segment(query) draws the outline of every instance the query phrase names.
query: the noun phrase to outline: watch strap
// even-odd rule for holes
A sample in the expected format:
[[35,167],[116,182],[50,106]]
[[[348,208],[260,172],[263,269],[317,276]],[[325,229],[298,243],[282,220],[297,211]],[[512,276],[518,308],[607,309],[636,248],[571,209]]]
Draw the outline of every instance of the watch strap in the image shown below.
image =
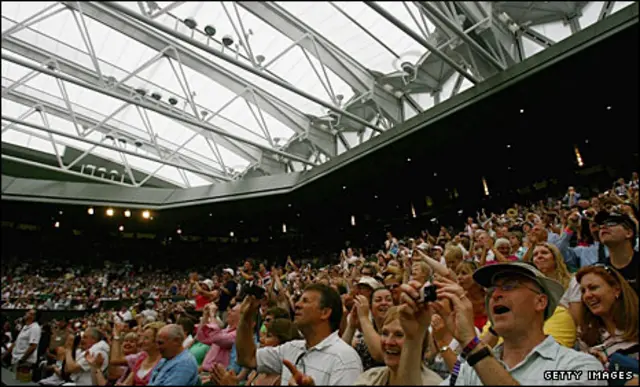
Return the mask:
[[465,346],[461,354],[461,357],[466,360],[467,356],[475,349],[480,342],[479,338],[476,336]]
[[472,354],[470,354],[466,360],[468,365],[472,367],[480,361],[488,356],[491,356],[492,354],[491,350],[487,347],[483,347],[476,352]]

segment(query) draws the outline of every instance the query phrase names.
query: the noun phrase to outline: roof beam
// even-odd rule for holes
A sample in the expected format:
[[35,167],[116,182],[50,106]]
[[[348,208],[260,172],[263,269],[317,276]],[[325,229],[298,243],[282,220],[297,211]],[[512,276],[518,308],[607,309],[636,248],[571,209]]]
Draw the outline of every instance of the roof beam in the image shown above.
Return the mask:
[[[13,37],[9,37],[2,40],[2,48],[3,48],[39,63],[49,60],[55,61],[57,69],[63,73],[91,84],[102,87],[102,82],[98,74],[93,70],[87,68],[39,47],[35,47],[23,41]],[[225,137],[218,134],[204,131],[202,135],[210,138],[216,143],[252,163],[258,163],[262,155],[260,150],[246,146],[229,140]],[[114,91],[120,93],[125,96],[130,96],[134,94],[134,88],[126,85],[118,83]],[[193,126],[183,123],[186,127],[192,130],[197,130]],[[186,111],[181,114],[190,115]]]
[[170,110],[165,108],[154,100],[129,97],[109,89],[84,82],[63,74],[47,69],[41,68],[21,59],[3,53],[1,56],[2,60],[6,60],[27,68],[38,71],[51,76],[94,91],[147,109],[176,120],[190,124],[196,127],[222,135],[239,142],[276,154],[294,161],[298,161],[304,164],[315,165],[303,158],[276,149],[272,149],[266,146],[225,131],[209,123],[201,122],[194,118],[180,115]]
[[[176,41],[158,32],[158,30],[177,37],[183,40],[187,39],[160,23],[142,16],[118,4],[106,3],[87,2],[82,4],[82,12],[88,16],[155,50],[160,51],[170,45],[176,50],[168,50],[165,55],[206,76],[236,94],[241,94],[248,90],[255,90],[257,104],[262,110],[292,129],[297,133],[307,133],[312,141],[331,155],[327,145],[333,142],[333,135],[328,132],[321,132],[311,126],[309,117],[292,106],[243,78],[232,71],[191,50],[187,49]],[[193,39],[193,44],[202,49],[226,60],[234,60]],[[69,7],[77,11],[76,2],[62,2]],[[138,19],[144,23],[137,22],[131,18]],[[260,76],[273,78],[263,74]],[[254,103],[253,98],[249,102]],[[251,67],[247,66],[252,70],[256,71]]]
[[192,172],[198,174],[205,175],[216,179],[229,181],[229,177],[204,172],[199,170],[165,160],[161,160],[139,153],[103,143],[80,137],[75,135],[38,125],[16,119],[8,116],[2,115],[0,119],[11,122],[37,130],[43,131],[51,134],[71,139],[104,148],[114,151],[127,154],[152,161]]
[[[401,106],[397,97],[380,87],[372,73],[361,64],[314,30],[274,2],[241,1],[237,3],[257,17],[262,20],[306,50],[329,68],[344,81],[351,86],[353,90],[360,94],[369,93],[375,98],[376,102],[385,113],[397,121],[401,118]],[[303,39],[305,35],[310,36],[318,45],[314,45],[311,39]],[[372,93],[374,89],[380,89],[380,92]]]
[[[131,144],[137,141],[143,142],[141,148],[146,151],[155,154],[162,159],[162,155],[158,154],[155,146],[151,145],[147,139],[138,137],[130,133],[117,128],[106,123],[101,123],[95,119],[76,112],[75,117],[78,123],[83,126],[90,127],[96,127],[96,130],[105,134],[111,133],[114,137],[127,139]],[[66,120],[72,122],[69,112],[65,109],[52,103],[43,100],[17,91],[9,91],[3,98],[25,106],[40,106],[49,114]],[[231,181],[231,178],[225,172],[209,166],[205,166],[200,162],[185,155],[180,155],[181,161],[198,166],[201,172],[205,177],[207,172],[215,175],[217,180]],[[158,145],[161,151],[166,154],[170,154],[172,150],[168,148]],[[81,141],[86,138],[77,136],[74,139]],[[160,162],[157,158],[152,160]],[[140,156],[136,152],[134,156]],[[3,91],[7,89],[3,87]]]

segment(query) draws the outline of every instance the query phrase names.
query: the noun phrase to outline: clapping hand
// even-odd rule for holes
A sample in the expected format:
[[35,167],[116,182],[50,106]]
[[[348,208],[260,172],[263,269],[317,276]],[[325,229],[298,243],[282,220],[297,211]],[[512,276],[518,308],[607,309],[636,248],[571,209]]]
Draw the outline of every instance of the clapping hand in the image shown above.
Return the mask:
[[[238,385],[238,378],[233,370],[227,371],[223,366],[219,364],[215,364],[211,371],[210,378],[216,385],[221,386],[225,386]],[[203,379],[203,383],[207,383],[204,381]]]
[[360,318],[368,318],[370,309],[369,303],[366,297],[361,295],[357,295],[354,299],[354,309],[357,309],[357,316]]
[[100,369],[103,363],[103,358],[102,354],[96,354],[98,355],[93,354],[89,351],[88,350],[85,354],[85,359],[89,365],[93,368]]
[[294,386],[314,386],[315,384],[314,380],[310,376],[306,375],[301,372],[288,360],[283,360],[283,365],[288,368],[292,375],[289,381],[289,385]]

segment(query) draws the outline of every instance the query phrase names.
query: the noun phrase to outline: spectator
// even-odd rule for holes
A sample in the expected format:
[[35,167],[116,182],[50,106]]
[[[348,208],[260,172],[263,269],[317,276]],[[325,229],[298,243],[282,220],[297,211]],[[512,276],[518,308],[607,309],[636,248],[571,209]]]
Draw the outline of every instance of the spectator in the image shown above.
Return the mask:
[[291,369],[283,366],[287,360],[294,368],[300,367],[301,375],[312,380],[316,385],[345,385],[352,384],[362,372],[362,364],[356,351],[337,336],[342,314],[342,305],[340,297],[334,290],[323,285],[311,285],[306,288],[301,298],[295,305],[295,323],[306,340],[292,341],[274,348],[261,348],[256,351],[250,326],[251,320],[257,311],[257,300],[253,297],[245,298],[241,308],[241,316],[236,343],[239,364],[251,368],[256,368],[260,372],[281,374],[281,384],[287,384],[292,376]]
[[[492,351],[480,341],[474,332],[471,303],[464,293],[464,289],[451,280],[443,278],[435,282],[440,297],[450,300],[453,306],[453,319],[449,329],[460,343],[465,343],[462,356],[467,362],[457,363],[451,376],[444,383],[453,385],[530,384],[549,383],[544,380],[544,371],[551,369],[576,370],[582,371],[578,382],[582,384],[606,384],[602,382],[588,379],[586,370],[603,371],[602,365],[593,357],[559,345],[552,337],[543,335],[543,321],[551,316],[563,292],[562,286],[556,281],[546,277],[530,264],[517,262],[484,266],[474,273],[474,279],[482,286],[489,289],[488,298],[489,314],[494,330],[504,339],[503,343]],[[421,343],[426,333],[423,325],[431,318],[429,310],[442,310],[438,303],[428,303],[429,309],[415,304],[419,294],[417,283],[403,285],[405,303],[401,308],[401,323],[406,335],[414,339],[405,342],[399,368],[399,384],[418,384],[421,380],[419,358]],[[535,351],[541,355],[532,355]]]
[[[76,354],[75,359],[72,355],[73,347],[73,336],[69,336],[66,344],[65,365],[64,369],[66,373],[70,375],[71,380],[77,385],[84,385],[88,386],[93,385],[93,372],[98,372],[103,373],[106,369],[108,364],[109,354],[109,346],[103,339],[103,335],[97,328],[87,328],[83,334],[80,343],[80,351]],[[93,371],[86,357],[90,353],[90,358],[95,357],[94,361],[100,366],[95,369],[98,371]]]
[[618,212],[600,212],[595,219],[596,223],[601,226],[599,236],[602,242],[609,250],[609,257],[604,259],[603,263],[616,269],[636,292],[638,292],[638,284],[637,279],[640,261],[640,254],[634,250],[634,246],[636,238],[637,227],[635,223],[629,215]]
[[[395,385],[399,379],[398,370],[405,342],[411,338],[406,336],[404,331],[400,323],[400,309],[395,306],[389,309],[383,321],[379,338],[380,342],[380,346],[383,356],[384,366],[375,367],[370,369],[359,376],[353,385]],[[420,369],[421,377],[421,385],[435,385],[443,381],[438,375],[423,365],[422,364]],[[422,358],[426,349],[428,338],[422,343]]]
[[616,270],[605,265],[597,265],[582,268],[576,275],[582,291],[582,300],[583,304],[581,322],[579,329],[580,341],[580,348],[593,354],[605,364],[609,363],[611,356],[616,353],[635,360],[636,368],[636,374],[640,348],[638,337],[638,327],[639,319],[638,314],[639,302],[637,294]]
[[38,312],[34,309],[31,309],[26,312],[24,319],[24,326],[22,326],[14,344],[10,346],[7,354],[11,354],[12,359],[11,364],[19,366],[25,364],[32,368],[37,363],[37,350],[41,337],[42,330],[36,318]]
[[171,385],[194,386],[199,382],[198,373],[198,367],[196,361],[190,353],[182,347],[182,343],[186,337],[182,327],[173,323],[162,328],[158,333],[156,339],[157,345],[162,358],[152,372],[151,378],[148,384],[150,386],[167,386]]

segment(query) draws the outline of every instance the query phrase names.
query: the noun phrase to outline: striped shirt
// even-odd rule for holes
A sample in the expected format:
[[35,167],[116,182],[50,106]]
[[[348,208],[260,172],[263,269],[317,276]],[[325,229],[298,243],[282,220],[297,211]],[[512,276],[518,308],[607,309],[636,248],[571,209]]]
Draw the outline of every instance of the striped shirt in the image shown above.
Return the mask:
[[283,360],[287,359],[297,367],[299,371],[311,377],[317,385],[352,385],[363,371],[362,364],[359,356],[355,350],[341,339],[336,331],[312,348],[307,350],[306,340],[299,340],[291,341],[277,347],[265,347],[257,350],[256,359],[258,373],[272,373],[281,375],[281,385],[288,385],[291,374],[287,368],[283,366]]

